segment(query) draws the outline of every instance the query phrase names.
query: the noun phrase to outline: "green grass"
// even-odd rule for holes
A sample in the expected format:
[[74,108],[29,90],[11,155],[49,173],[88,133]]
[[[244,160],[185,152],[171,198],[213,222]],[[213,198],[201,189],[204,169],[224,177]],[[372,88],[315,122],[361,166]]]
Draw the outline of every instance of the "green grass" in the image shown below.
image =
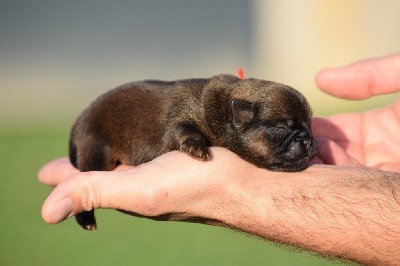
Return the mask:
[[290,250],[256,238],[226,229],[198,224],[171,222],[158,222],[133,217],[110,210],[98,210],[99,231],[93,232],[85,232],[78,227],[73,218],[59,225],[48,225],[42,221],[40,212],[42,203],[52,189],[37,182],[36,174],[39,168],[46,162],[57,157],[66,155],[68,129],[60,127],[44,127],[42,128],[25,128],[2,130],[0,134],[0,164],[2,183],[0,187],[0,211],[2,216],[0,220],[0,265],[199,265],[336,265],[341,263],[332,261],[303,252]]

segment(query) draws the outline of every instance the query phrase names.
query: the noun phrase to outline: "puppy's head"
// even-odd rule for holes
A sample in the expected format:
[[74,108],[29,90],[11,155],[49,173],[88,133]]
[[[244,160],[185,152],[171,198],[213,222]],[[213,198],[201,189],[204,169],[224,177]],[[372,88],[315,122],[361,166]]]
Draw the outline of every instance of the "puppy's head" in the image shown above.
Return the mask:
[[225,129],[225,136],[222,136],[223,144],[243,158],[256,165],[268,169],[278,171],[300,171],[306,168],[316,152],[316,143],[311,133],[311,123],[312,111],[305,97],[293,88],[285,85],[269,81],[254,79],[239,80],[230,76],[218,77],[218,87],[224,87],[228,94],[225,99],[227,107]]
[[239,81],[231,85],[232,89],[230,96],[231,123],[240,147],[239,155],[241,155],[257,165],[268,169],[280,171],[300,171],[305,169],[316,152],[316,143],[311,133],[311,125],[312,111],[307,101],[304,96],[294,89],[288,86],[274,82],[252,79]]

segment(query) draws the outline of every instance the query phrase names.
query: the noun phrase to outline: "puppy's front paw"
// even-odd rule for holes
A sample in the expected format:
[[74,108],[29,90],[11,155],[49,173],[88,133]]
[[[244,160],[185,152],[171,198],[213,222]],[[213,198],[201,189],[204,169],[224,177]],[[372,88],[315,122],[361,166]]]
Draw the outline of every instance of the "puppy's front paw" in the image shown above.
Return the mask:
[[208,160],[209,158],[208,150],[205,141],[202,139],[191,139],[189,138],[180,143],[180,150],[184,151],[185,152],[192,157],[197,159],[204,160]]

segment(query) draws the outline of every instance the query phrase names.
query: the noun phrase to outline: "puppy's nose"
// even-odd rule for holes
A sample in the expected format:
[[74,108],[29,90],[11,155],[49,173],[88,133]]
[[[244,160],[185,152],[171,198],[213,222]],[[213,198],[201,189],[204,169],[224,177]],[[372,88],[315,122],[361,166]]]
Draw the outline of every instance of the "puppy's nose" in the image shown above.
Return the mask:
[[306,148],[306,149],[310,149],[313,145],[314,142],[310,134],[306,131],[303,131],[299,133],[296,138],[296,141],[303,143]]

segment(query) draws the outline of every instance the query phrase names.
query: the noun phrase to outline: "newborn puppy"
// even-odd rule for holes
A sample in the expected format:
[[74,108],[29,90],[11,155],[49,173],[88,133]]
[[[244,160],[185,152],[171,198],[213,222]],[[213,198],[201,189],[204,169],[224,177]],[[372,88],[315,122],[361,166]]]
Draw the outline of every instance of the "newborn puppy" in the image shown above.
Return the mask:
[[[207,79],[190,79],[167,82],[151,80],[126,84],[108,92],[98,98],[80,115],[72,129],[69,146],[70,162],[81,171],[111,170],[120,164],[137,165],[152,160],[164,153],[174,150],[181,150],[196,159],[207,160],[209,156],[207,146],[221,146],[229,149],[256,166],[276,171],[300,171],[305,169],[316,152],[316,143],[312,136],[310,127],[312,112],[305,98],[293,88],[275,82],[253,79],[242,80],[230,75],[220,75]],[[96,230],[96,224],[93,210],[76,215],[78,223],[85,229]]]

